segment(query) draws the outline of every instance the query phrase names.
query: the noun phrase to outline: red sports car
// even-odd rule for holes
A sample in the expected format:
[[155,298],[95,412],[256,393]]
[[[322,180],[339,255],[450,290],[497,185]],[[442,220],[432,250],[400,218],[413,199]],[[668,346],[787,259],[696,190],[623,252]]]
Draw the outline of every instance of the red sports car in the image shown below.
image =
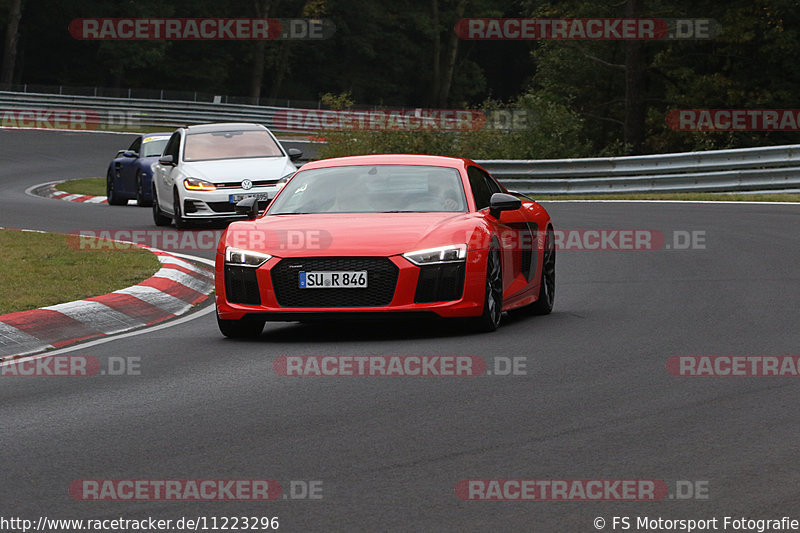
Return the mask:
[[552,222],[546,210],[532,199],[508,191],[480,166],[468,159],[418,155],[371,155],[321,160],[306,164],[287,181],[263,215],[258,217],[257,205],[250,198],[237,203],[237,213],[248,215],[248,220],[231,223],[218,244],[215,273],[217,317],[220,330],[227,337],[249,337],[261,335],[265,321],[306,321],[318,319],[387,317],[393,314],[467,318],[478,331],[493,331],[499,326],[502,312],[520,309],[536,314],[548,314],[553,306],[555,286],[555,251]]

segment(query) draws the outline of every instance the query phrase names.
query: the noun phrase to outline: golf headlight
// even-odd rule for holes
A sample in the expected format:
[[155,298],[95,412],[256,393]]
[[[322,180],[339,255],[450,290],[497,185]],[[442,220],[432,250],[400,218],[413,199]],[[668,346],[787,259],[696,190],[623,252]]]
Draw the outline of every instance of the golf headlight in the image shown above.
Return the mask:
[[279,180],[276,183],[277,186],[281,188],[285,186],[289,178],[294,175],[296,171],[294,171],[284,176]]
[[216,185],[207,181],[195,178],[186,178],[183,183],[185,188],[188,190],[197,191],[213,191],[217,189]]
[[403,254],[404,257],[416,265],[420,266],[434,264],[456,262],[465,260],[467,253],[467,244],[458,244],[411,252]]
[[231,247],[226,247],[225,254],[225,263],[229,265],[252,267],[259,267],[271,258],[271,255],[257,252],[239,249]]

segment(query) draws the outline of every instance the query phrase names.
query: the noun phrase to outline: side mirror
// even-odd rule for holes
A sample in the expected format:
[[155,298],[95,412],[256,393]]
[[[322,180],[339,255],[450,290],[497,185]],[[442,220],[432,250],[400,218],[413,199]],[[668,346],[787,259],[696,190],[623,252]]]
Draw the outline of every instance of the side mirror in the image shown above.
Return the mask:
[[235,204],[235,213],[238,215],[244,215],[250,220],[255,219],[258,215],[258,200],[256,197],[252,197],[241,200]]
[[490,199],[490,214],[495,218],[499,219],[500,215],[502,211],[511,211],[520,209],[522,204],[520,199],[509,194],[503,193],[494,193]]
[[303,153],[301,150],[295,148],[292,148],[288,149],[288,155],[291,161],[296,161],[298,160],[302,157]]
[[139,155],[135,152],[130,150],[124,150],[122,154],[123,157],[132,158],[137,158],[138,156]]
[[173,156],[171,155],[163,155],[158,159],[159,164],[166,166],[175,166],[175,162],[173,160]]

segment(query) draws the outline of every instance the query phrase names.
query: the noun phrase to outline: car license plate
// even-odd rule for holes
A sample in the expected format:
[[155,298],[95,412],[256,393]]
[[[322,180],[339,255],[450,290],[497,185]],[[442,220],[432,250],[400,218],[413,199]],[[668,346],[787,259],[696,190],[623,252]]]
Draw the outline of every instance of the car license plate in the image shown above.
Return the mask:
[[324,288],[367,288],[367,271],[321,271],[319,272],[299,272],[299,289]]
[[259,201],[269,201],[269,193],[250,193],[248,194],[233,194],[229,195],[229,203],[236,203],[244,199],[256,197]]

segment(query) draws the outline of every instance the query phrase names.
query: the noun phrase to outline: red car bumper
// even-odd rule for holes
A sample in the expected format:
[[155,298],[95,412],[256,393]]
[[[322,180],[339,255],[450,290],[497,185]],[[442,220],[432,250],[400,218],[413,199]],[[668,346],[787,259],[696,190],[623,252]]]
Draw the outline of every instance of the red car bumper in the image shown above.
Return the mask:
[[[289,306],[285,305],[286,298],[277,293],[273,280],[273,271],[283,259],[275,256],[261,266],[246,273],[251,280],[249,291],[252,296],[257,290],[257,303],[253,298],[253,303],[241,303],[242,297],[230,298],[226,290],[226,270],[222,254],[217,254],[215,277],[217,311],[221,319],[238,320],[246,316],[267,320],[304,320],[332,316],[353,317],[425,312],[447,318],[478,316],[483,312],[486,282],[486,261],[487,255],[485,250],[471,250],[468,254],[464,267],[463,290],[458,299],[446,301],[420,301],[421,284],[420,277],[423,267],[416,266],[401,256],[386,257],[397,269],[397,276],[391,299],[387,305],[373,306],[345,306],[337,307],[329,303],[324,306],[305,307],[294,304]],[[304,289],[304,291],[329,291],[332,289]],[[334,289],[348,291],[360,291],[366,289]],[[279,299],[285,300],[284,305],[279,304]],[[284,275],[275,270],[276,276]]]

